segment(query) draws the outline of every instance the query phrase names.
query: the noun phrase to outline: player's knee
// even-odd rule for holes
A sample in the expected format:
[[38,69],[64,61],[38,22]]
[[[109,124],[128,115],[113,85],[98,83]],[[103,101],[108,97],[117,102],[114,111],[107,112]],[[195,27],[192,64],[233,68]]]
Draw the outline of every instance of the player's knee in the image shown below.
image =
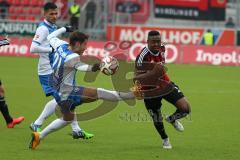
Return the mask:
[[187,102],[184,106],[182,110],[182,112],[187,113],[185,114],[190,114],[191,110],[190,104]]
[[63,120],[66,121],[70,122],[74,120],[74,114],[71,112],[67,112],[69,113],[64,113],[63,116]]

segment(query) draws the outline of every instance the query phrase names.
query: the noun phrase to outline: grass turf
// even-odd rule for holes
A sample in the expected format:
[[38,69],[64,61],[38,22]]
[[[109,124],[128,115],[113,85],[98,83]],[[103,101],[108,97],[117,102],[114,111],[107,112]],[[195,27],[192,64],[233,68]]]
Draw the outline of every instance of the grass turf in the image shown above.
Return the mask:
[[[114,159],[133,160],[147,159],[204,160],[213,160],[240,159],[238,152],[240,145],[240,129],[238,124],[240,121],[240,109],[239,105],[240,87],[240,67],[234,67],[205,66],[189,65],[168,65],[169,70],[168,73],[173,81],[178,85],[190,102],[192,107],[192,112],[190,117],[182,120],[186,131],[179,133],[173,129],[174,128],[165,122],[165,127],[170,138],[173,148],[172,150],[166,150],[162,149],[162,143],[149,118],[142,101],[138,101],[134,107],[130,107],[124,102],[119,103],[117,108],[107,114],[89,121],[81,121],[80,124],[83,129],[95,134],[94,138],[90,140],[74,140],[68,135],[71,131],[70,127],[65,128],[48,136],[35,151],[28,150],[28,144],[30,140],[30,133],[29,124],[36,119],[46,102],[52,98],[45,98],[38,81],[37,72],[37,59],[27,58],[0,57],[0,75],[6,89],[6,99],[12,116],[17,116],[24,115],[26,119],[23,123],[17,126],[13,129],[7,129],[3,117],[0,117],[1,124],[0,125],[0,160],[11,160],[15,159],[20,160],[28,159],[35,160],[46,159],[44,160],[56,159],[60,160],[65,159],[82,159],[86,160],[91,159],[101,159],[110,160]],[[91,83],[87,83],[79,79],[80,83],[112,89],[110,78],[100,74],[95,82]],[[77,111],[82,112],[94,108],[101,103],[96,102],[78,107]],[[162,109],[164,114],[170,114],[176,109],[172,106],[164,101]],[[52,116],[44,123],[45,125],[52,121],[57,116]]]

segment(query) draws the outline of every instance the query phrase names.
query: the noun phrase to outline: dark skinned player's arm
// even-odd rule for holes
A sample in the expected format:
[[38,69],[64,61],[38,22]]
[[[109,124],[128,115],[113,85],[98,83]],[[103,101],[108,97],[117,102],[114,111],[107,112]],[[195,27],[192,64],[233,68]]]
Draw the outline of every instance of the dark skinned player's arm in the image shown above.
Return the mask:
[[154,79],[162,77],[165,73],[165,68],[161,63],[157,63],[153,66],[152,70],[148,70],[144,73],[140,74],[139,75],[137,70],[135,73],[134,81],[138,80],[140,82],[145,82],[151,80],[149,79]]

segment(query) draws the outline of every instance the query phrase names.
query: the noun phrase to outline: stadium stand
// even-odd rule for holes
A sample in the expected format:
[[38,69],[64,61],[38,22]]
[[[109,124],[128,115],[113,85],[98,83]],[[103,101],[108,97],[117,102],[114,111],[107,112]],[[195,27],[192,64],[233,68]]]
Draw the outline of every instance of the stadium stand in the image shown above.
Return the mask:
[[42,15],[41,14],[42,7],[44,4],[44,0],[8,0],[8,2],[10,5],[9,11],[7,16],[9,20],[18,21],[35,21],[41,19]]

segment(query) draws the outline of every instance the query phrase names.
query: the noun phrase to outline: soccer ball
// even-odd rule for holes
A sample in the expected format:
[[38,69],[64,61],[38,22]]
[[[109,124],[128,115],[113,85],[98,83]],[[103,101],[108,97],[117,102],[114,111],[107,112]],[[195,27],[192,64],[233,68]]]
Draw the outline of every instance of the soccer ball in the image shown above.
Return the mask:
[[117,59],[111,56],[107,56],[105,57],[101,60],[100,69],[103,74],[104,72],[104,74],[109,76],[115,74],[119,67],[119,64]]

